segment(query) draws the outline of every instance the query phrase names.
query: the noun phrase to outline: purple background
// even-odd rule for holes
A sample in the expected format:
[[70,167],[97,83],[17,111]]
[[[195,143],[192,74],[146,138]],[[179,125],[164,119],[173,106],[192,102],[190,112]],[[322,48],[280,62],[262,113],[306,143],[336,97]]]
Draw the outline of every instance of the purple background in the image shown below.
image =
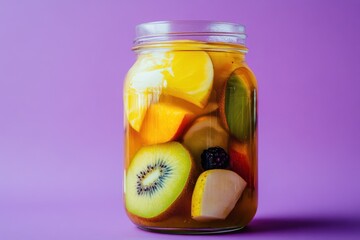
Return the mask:
[[122,205],[122,117],[122,79],[134,60],[134,55],[131,51],[135,25],[145,21],[184,19],[204,19],[237,22],[247,26],[248,62],[256,74],[259,82],[260,108],[259,176],[260,194],[258,213],[248,229],[240,233],[224,235],[220,238],[236,239],[243,237],[255,239],[307,238],[350,239],[360,235],[360,190],[359,184],[360,158],[360,1],[281,0],[265,1],[214,1],[204,0],[182,1],[114,1],[81,1],[77,0],[47,1],[0,1],[0,239],[169,239],[167,235],[152,234],[138,230],[126,217]]

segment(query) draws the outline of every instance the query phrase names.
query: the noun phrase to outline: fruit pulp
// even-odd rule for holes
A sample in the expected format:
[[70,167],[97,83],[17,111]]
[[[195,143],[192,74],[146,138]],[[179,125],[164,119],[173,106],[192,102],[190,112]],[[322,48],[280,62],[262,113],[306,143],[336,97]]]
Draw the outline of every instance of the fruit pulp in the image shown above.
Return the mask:
[[[157,159],[168,167],[168,172],[177,178],[186,178],[186,183],[177,193],[183,197],[178,197],[171,206],[164,207],[162,214],[146,217],[146,214],[127,212],[130,219],[140,228],[157,231],[194,232],[218,232],[242,228],[248,224],[254,216],[257,208],[258,195],[257,176],[257,88],[256,79],[244,60],[244,53],[228,49],[222,44],[207,43],[190,41],[169,42],[166,50],[151,50],[139,54],[138,59],[127,75],[124,88],[125,128],[125,196],[130,188],[139,188],[136,184],[126,185],[133,178],[145,179],[149,185],[147,199],[142,199],[140,192],[138,197],[127,197],[125,201],[131,201],[133,205],[146,203],[150,209],[153,204],[160,204],[174,198],[169,192],[163,193],[160,187],[154,185],[160,181],[164,189],[171,188],[172,181],[160,177],[162,172],[155,174],[151,164],[141,168],[140,163],[145,163],[150,158]],[[229,154],[230,162],[225,171],[231,171],[245,183],[235,201],[232,195],[224,193],[229,187],[224,185],[227,181],[212,182],[206,189],[207,195],[201,200],[209,210],[214,202],[207,198],[221,191],[224,196],[229,195],[233,206],[220,206],[219,215],[212,218],[192,216],[192,196],[201,196],[201,186],[197,181],[203,181],[199,176],[208,170],[201,166],[201,153],[211,147],[220,147]],[[168,153],[152,150],[164,145],[176,142],[182,145],[189,153],[192,163],[190,173],[186,175],[176,172],[176,168],[168,158]],[[168,149],[179,162],[186,161],[178,151]],[[154,199],[165,198],[152,203],[151,195]],[[131,168],[139,172],[127,171]],[[246,119],[245,123],[237,119]]]

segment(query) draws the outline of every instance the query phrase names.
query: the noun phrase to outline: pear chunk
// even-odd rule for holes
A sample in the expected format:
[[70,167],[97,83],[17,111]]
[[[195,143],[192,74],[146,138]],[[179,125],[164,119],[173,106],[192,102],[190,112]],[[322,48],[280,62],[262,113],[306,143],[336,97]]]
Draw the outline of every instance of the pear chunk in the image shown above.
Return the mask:
[[218,169],[214,169],[203,172],[199,177],[196,183],[192,198],[192,205],[191,214],[193,219],[200,221],[222,220],[226,218],[235,206],[247,184],[245,180],[240,177],[237,173],[229,170]]

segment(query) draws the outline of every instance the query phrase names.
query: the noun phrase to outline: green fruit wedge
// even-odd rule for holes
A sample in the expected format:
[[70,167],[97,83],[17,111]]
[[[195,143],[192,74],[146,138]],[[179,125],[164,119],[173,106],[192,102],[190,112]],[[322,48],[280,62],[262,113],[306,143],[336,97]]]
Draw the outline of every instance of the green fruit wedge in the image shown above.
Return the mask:
[[248,75],[244,68],[239,68],[233,71],[226,83],[223,95],[224,106],[223,115],[225,115],[225,122],[223,119],[224,124],[228,129],[232,135],[240,141],[247,141],[250,137],[254,130],[256,110],[255,111],[254,95],[253,90],[254,88]]

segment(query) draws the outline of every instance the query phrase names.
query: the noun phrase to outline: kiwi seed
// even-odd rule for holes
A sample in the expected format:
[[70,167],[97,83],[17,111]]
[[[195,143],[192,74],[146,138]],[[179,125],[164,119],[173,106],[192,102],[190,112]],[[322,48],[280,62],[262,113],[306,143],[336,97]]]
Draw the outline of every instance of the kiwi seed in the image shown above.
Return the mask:
[[[155,192],[164,187],[164,184],[167,178],[171,175],[172,171],[172,168],[166,164],[167,163],[163,160],[158,160],[153,164],[148,164],[146,170],[140,171],[140,172],[137,176],[137,194],[140,195],[145,195],[152,196]],[[160,173],[159,177],[150,184],[146,185],[143,184],[143,179],[144,179],[149,175],[151,174],[158,169]]]

